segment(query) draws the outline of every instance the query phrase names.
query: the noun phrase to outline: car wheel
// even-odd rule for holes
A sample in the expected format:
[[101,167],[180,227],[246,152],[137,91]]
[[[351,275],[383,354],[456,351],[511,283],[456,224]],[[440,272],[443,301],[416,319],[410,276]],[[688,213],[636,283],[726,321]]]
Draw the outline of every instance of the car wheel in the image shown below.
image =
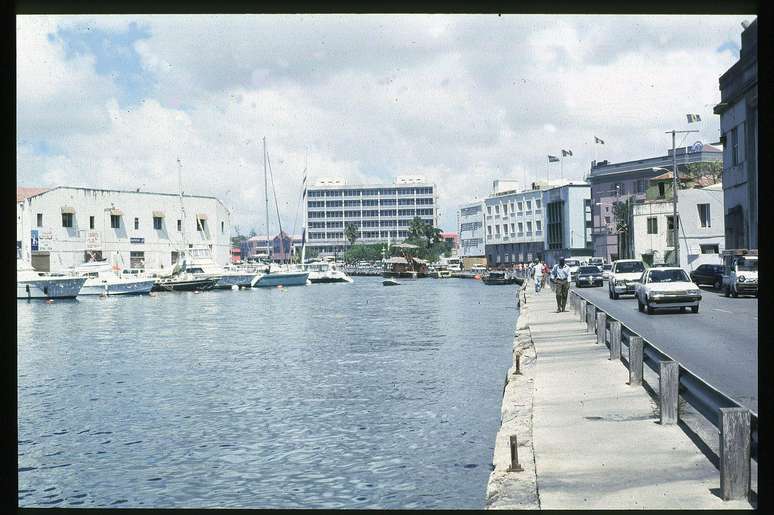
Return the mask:
[[[698,313],[699,311],[699,305],[691,307],[692,314],[693,313]],[[678,170],[679,172],[679,169]]]
[[685,313],[686,309],[684,306],[682,307],[680,307],[680,311],[681,313]]
[[644,312],[644,306],[640,299],[639,298],[637,299],[638,305],[638,311],[640,312]]
[[650,302],[646,302],[646,310],[649,315],[655,314],[654,313],[654,308],[648,303]]
[[[722,281],[717,279],[713,285],[714,288],[718,290],[720,289],[722,285]],[[678,170],[679,172],[679,169]]]

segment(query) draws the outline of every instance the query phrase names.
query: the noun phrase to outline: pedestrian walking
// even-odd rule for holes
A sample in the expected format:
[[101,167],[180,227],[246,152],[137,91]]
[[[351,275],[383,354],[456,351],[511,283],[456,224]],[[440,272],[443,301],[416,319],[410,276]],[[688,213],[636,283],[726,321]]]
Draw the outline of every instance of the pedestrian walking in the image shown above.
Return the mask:
[[534,269],[535,289],[535,293],[539,293],[544,283],[543,267],[541,263],[539,262],[535,264]]
[[543,262],[543,266],[542,283],[541,288],[545,288],[546,282],[550,271],[549,270],[547,263]]
[[560,258],[559,263],[555,266],[551,273],[552,278],[554,279],[555,285],[557,305],[557,312],[561,312],[565,311],[567,296],[569,291],[570,271],[570,267],[565,262],[565,258]]

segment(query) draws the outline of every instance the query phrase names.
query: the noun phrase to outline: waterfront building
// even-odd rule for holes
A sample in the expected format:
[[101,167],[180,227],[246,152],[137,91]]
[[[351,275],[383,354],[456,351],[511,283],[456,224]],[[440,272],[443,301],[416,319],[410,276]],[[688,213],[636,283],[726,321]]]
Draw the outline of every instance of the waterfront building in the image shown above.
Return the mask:
[[543,191],[539,189],[519,191],[513,190],[495,191],[484,200],[485,230],[485,249],[488,267],[510,266],[516,263],[529,262],[536,258],[542,259],[545,248],[545,220],[543,200]]
[[720,115],[721,141],[724,145],[723,158],[723,177],[725,220],[725,243],[727,249],[758,248],[758,128],[757,45],[757,18],[741,33],[742,44],[739,60],[719,78],[721,101],[714,109],[714,113]]
[[266,237],[261,237],[257,236],[251,237],[241,242],[240,247],[241,256],[244,260],[269,257],[273,262],[286,262],[291,260],[293,256],[300,255],[302,240],[301,236],[297,235],[290,236],[283,231],[279,234],[274,236],[267,242]]
[[462,265],[464,269],[469,269],[474,265],[486,264],[485,251],[484,216],[484,200],[477,200],[475,201],[462,204],[458,210],[458,231],[460,244],[459,255],[462,261]]
[[[689,272],[702,264],[718,264],[722,262],[720,255],[725,247],[723,192],[721,183],[705,185],[705,181],[695,181],[689,177],[681,177],[681,189],[678,196],[678,231],[680,258],[680,265]],[[658,264],[670,264],[674,262],[674,235],[672,192],[672,176],[670,172],[651,180],[651,185],[646,192],[646,200],[632,204],[632,230],[634,246],[633,251],[634,258],[642,260],[650,266]]]
[[452,253],[456,254],[459,248],[459,236],[457,232],[442,232],[441,237],[450,247]]
[[[630,258],[634,256],[633,251],[632,232],[627,229],[631,224],[629,217],[630,209],[619,209],[617,218],[615,205],[629,206],[633,203],[644,200],[649,180],[664,173],[664,168],[671,170],[673,165],[672,149],[669,149],[666,155],[619,163],[593,162],[587,179],[591,186],[592,232],[593,257],[602,257],[608,262],[618,259]],[[677,148],[675,155],[679,173],[685,172],[691,163],[721,162],[722,158],[722,149],[698,142],[688,147]]]
[[325,255],[343,252],[349,248],[350,244],[345,235],[346,227],[353,224],[358,230],[357,244],[370,244],[402,241],[409,236],[408,226],[415,216],[437,228],[438,222],[437,193],[435,185],[426,181],[423,176],[398,176],[392,185],[350,185],[340,178],[322,178],[308,188],[305,205],[307,222],[307,247]]
[[26,188],[17,188],[17,245],[38,271],[58,271],[79,265],[92,259],[114,259],[125,267],[154,270],[167,269],[175,263],[184,244],[183,231],[188,246],[209,247],[215,261],[220,265],[228,264],[231,254],[230,231],[230,212],[216,197],[189,195],[183,195],[184,217],[178,194],[84,188],[60,186],[45,190]]
[[557,263],[561,257],[591,257],[593,253],[591,235],[592,226],[591,205],[591,188],[586,182],[578,183],[572,182],[563,186],[552,187],[543,191],[545,247],[544,260],[550,267]]

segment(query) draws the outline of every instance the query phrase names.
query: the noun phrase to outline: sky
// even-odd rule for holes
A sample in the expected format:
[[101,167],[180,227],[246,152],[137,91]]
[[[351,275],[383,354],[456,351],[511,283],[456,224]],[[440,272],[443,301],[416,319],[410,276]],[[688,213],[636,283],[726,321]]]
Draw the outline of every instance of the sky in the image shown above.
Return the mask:
[[[422,175],[437,185],[441,229],[455,230],[458,205],[489,194],[494,179],[514,179],[526,184],[549,177],[582,180],[593,160],[626,161],[666,154],[672,143],[667,130],[700,129],[677,144],[719,141],[719,117],[711,112],[720,99],[718,77],[739,59],[742,23],[756,16],[482,15],[287,15],[190,15],[17,16],[17,185],[31,187],[71,186],[178,193],[178,157],[182,164],[183,192],[218,197],[232,213],[232,230],[265,232],[263,137],[266,141],[284,230],[299,235],[302,223],[301,198],[303,170],[308,170],[310,184],[321,177],[340,177],[353,184],[390,184],[397,175]],[[574,154],[548,167],[547,154],[560,156],[563,148]],[[702,122],[687,125],[687,113],[700,114]],[[271,233],[277,233],[276,215],[271,214]]]

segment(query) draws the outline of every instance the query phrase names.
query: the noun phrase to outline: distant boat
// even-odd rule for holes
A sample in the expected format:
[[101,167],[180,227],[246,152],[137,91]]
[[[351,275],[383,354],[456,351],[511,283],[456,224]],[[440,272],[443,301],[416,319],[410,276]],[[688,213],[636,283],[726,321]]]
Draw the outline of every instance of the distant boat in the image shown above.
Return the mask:
[[201,291],[213,289],[218,279],[202,278],[196,278],[192,275],[185,272],[171,277],[156,279],[152,291]]
[[31,264],[21,258],[17,249],[17,299],[34,299],[76,298],[86,281],[85,277],[68,276],[63,274],[53,274],[35,270]]
[[87,278],[79,294],[80,295],[113,295],[146,294],[151,291],[155,283],[153,278],[140,277],[129,274],[119,274],[115,268],[106,260],[83,263],[73,269],[75,274]]
[[308,280],[313,284],[322,283],[352,283],[353,281],[351,277],[337,267],[336,265],[326,261],[315,261],[302,266],[309,272]]
[[402,284],[397,281],[393,279],[386,279],[382,281],[383,286],[396,286]]
[[515,284],[517,283],[516,278],[510,277],[506,272],[502,271],[490,271],[481,277],[482,282],[488,285],[498,285]]
[[227,269],[218,265],[212,257],[210,249],[206,247],[195,247],[188,250],[190,261],[187,267],[188,272],[199,278],[217,279],[214,289],[230,289],[233,285],[242,288],[250,288],[257,273],[248,272],[243,270]]

